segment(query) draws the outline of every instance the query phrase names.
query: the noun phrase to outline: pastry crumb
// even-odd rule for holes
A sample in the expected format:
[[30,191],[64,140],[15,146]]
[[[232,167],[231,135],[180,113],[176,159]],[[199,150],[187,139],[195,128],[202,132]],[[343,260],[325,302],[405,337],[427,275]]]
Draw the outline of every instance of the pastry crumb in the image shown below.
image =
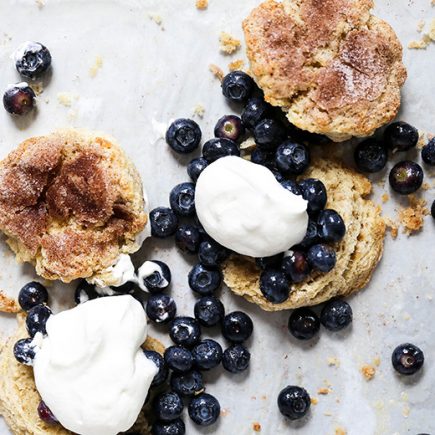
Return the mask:
[[398,235],[398,225],[390,218],[388,217],[384,218],[384,219],[387,229],[388,230],[389,230],[393,239],[396,239]]
[[422,32],[424,28],[426,23],[425,24],[425,20],[421,19],[417,24],[417,30],[420,34]]
[[210,64],[209,67],[210,72],[218,79],[221,81],[222,81],[224,77],[224,73],[222,69],[218,66],[214,64]]
[[208,0],[196,0],[196,8],[199,10],[203,10],[207,9],[208,5]]
[[331,393],[331,389],[322,387],[318,389],[317,393],[321,395],[329,395],[327,394]]
[[386,203],[390,198],[388,194],[386,193],[384,193],[381,198],[383,203]]
[[347,435],[347,431],[343,428],[341,427],[337,427],[335,430],[335,435]]
[[38,8],[41,9],[45,6],[45,0],[35,0],[35,2]]
[[89,69],[89,74],[91,78],[95,78],[98,73],[98,71],[102,68],[103,64],[103,60],[101,56],[97,56],[95,59],[94,65]]
[[162,17],[158,14],[154,13],[149,13],[148,15],[149,19],[155,22],[158,26],[162,26],[163,21]]
[[70,92],[59,92],[57,95],[57,97],[58,103],[66,107],[71,107],[73,102],[73,101],[78,99],[78,97],[77,95]]
[[361,366],[361,372],[366,380],[369,381],[371,381],[374,377],[376,373],[376,371],[375,367],[369,364],[368,364]]
[[431,41],[431,39],[428,34],[424,34],[420,40],[413,40],[408,43],[408,48],[411,49],[426,49],[429,45]]
[[314,397],[313,396],[310,400],[312,405],[317,405],[319,401],[318,398]]
[[409,207],[403,208],[399,211],[399,219],[404,228],[404,233],[408,235],[419,231],[423,228],[424,222],[424,217],[430,214],[430,210],[426,207],[427,203],[424,199],[418,198],[414,195],[409,195],[408,198],[409,203]]
[[245,63],[243,59],[238,59],[234,61],[229,63],[228,68],[231,71],[236,71],[243,70]]
[[223,408],[220,413],[220,415],[224,417],[228,415],[231,412],[228,409],[224,408]]
[[193,112],[193,116],[195,116],[202,119],[203,118],[205,113],[205,109],[203,105],[201,104],[197,104],[194,108]]
[[429,190],[431,187],[429,183],[425,182],[424,184],[423,182],[422,189],[425,190]]
[[373,364],[378,367],[380,366],[381,360],[379,356],[375,357],[373,360]]
[[253,431],[256,432],[261,432],[261,424],[257,422],[254,422],[252,426]]
[[35,93],[36,96],[40,96],[43,92],[44,91],[43,84],[42,82],[39,82],[35,83],[30,83],[30,86]]
[[338,368],[339,366],[340,368],[340,360],[336,357],[329,357],[327,360],[329,366],[334,366]]
[[241,46],[241,42],[237,39],[230,35],[229,33],[225,32],[221,32],[219,39],[220,43],[220,51],[226,54],[232,54],[236,52]]
[[250,137],[248,138],[240,144],[240,149],[247,152],[251,151],[257,146],[253,137]]
[[418,149],[422,149],[426,144],[427,140],[426,139],[426,133],[421,133],[420,131],[419,138],[419,139],[416,146]]

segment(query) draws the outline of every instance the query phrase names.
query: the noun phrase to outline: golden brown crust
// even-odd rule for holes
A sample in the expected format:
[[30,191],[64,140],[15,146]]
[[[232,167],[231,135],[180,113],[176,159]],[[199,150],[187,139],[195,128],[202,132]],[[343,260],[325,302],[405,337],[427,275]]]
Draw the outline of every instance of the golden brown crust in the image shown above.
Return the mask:
[[0,289],[0,312],[7,313],[17,313],[21,311],[21,309],[16,300],[9,297],[2,291]]

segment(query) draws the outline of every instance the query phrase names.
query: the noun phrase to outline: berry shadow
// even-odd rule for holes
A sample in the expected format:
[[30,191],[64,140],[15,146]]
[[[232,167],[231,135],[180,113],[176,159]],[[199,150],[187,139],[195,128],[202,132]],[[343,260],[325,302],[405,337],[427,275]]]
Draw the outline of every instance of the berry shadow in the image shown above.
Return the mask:
[[15,127],[21,131],[28,129],[28,128],[34,123],[38,116],[38,108],[36,105],[35,108],[25,115],[20,116],[16,115],[11,115],[12,120],[15,125]]

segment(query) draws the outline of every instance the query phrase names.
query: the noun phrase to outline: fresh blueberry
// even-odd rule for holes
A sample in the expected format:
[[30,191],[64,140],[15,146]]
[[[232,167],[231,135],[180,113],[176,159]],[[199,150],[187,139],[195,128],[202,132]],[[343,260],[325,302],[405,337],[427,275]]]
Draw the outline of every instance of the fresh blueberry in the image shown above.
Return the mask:
[[320,234],[319,236],[317,221],[312,219],[309,219],[307,230],[306,234],[300,245],[302,248],[307,249],[316,244],[320,242]]
[[230,139],[222,138],[215,138],[211,139],[204,144],[202,152],[204,157],[208,163],[212,163],[220,158],[228,156],[240,156],[240,151],[236,143]]
[[50,425],[59,423],[57,419],[52,412],[45,403],[45,402],[41,400],[37,408],[38,415],[41,420]]
[[182,119],[184,118],[176,120],[171,124],[166,133],[166,141],[171,148],[177,153],[184,154],[190,153],[197,149],[201,140],[201,132],[200,128],[196,122],[190,119]]
[[320,326],[320,322],[319,318],[315,312],[310,309],[306,308],[299,308],[294,310],[289,319],[288,324],[288,329],[291,334],[296,338],[300,340],[307,340],[312,338],[319,332]]
[[119,294],[131,294],[134,292],[135,286],[135,282],[131,281],[128,281],[123,284],[118,286],[110,286],[110,288]]
[[285,175],[301,175],[309,166],[311,161],[310,152],[307,146],[296,143],[290,140],[287,140],[278,147],[275,157],[277,169]]
[[232,373],[239,373],[247,369],[249,366],[251,354],[246,348],[246,347],[240,344],[235,344],[226,349],[223,354],[222,363],[224,369]]
[[305,253],[301,251],[291,251],[290,255],[285,256],[282,261],[281,266],[282,271],[284,272],[291,282],[299,283],[305,280],[309,275],[311,271],[311,268],[309,264]]
[[[143,280],[143,284],[147,289],[151,293],[158,293],[167,288],[171,284],[172,277],[170,269],[167,264],[161,261],[157,260],[152,260],[144,263],[139,269],[139,275]],[[144,270],[148,273],[143,274]],[[147,271],[149,267],[151,270]]]
[[192,369],[193,363],[193,357],[191,351],[181,346],[171,346],[166,349],[164,356],[165,361],[168,367],[173,370],[179,372],[186,372]]
[[153,406],[154,412],[157,419],[163,421],[171,421],[177,419],[181,416],[184,406],[181,397],[177,393],[173,392],[166,392],[168,393],[163,393],[156,397]]
[[199,324],[197,320],[191,317],[184,316],[186,317],[178,317],[173,320],[170,327],[169,333],[170,337],[175,344],[187,347],[193,347],[199,342],[201,334],[201,329]]
[[434,219],[435,219],[435,199],[432,203],[431,210],[431,214]]
[[317,179],[310,178],[299,181],[299,186],[302,193],[303,198],[308,201],[307,210],[310,215],[316,214],[325,207],[327,200],[327,193],[325,185],[321,181]]
[[427,144],[423,146],[421,153],[422,158],[425,163],[432,166],[435,166],[435,138],[432,138]]
[[84,280],[80,280],[75,290],[74,297],[75,303],[78,305],[85,302],[98,298],[99,296],[95,289],[95,285],[88,283],[86,280],[82,279]]
[[32,281],[24,285],[21,289],[18,296],[18,300],[19,304],[24,311],[28,311],[36,305],[43,304],[48,302],[48,294],[47,290],[43,285],[36,281]]
[[252,335],[253,329],[253,323],[251,319],[248,315],[244,313],[239,311],[235,311],[230,313],[225,316],[222,325],[222,333],[225,338],[230,341],[234,343],[241,343],[245,341]]
[[48,319],[52,313],[51,309],[45,304],[41,304],[33,307],[29,310],[27,315],[26,322],[27,329],[30,337],[34,337],[34,336],[38,331],[44,335],[46,334],[46,323]]
[[271,268],[279,268],[281,264],[283,258],[283,254],[281,253],[273,256],[256,258],[256,264],[259,268],[263,270]]
[[[152,435],[184,435],[186,432],[184,421],[180,419],[177,419],[170,422],[162,422],[158,421],[153,423],[152,430]],[[133,433],[129,435],[134,435]]]
[[302,195],[301,189],[299,187],[298,183],[294,181],[290,180],[285,180],[280,183],[285,189],[289,191],[295,195]]
[[259,98],[251,98],[246,104],[242,112],[241,117],[242,121],[245,126],[251,130],[253,130],[258,123],[262,120],[268,117],[272,109],[270,105],[266,103],[263,99]]
[[277,181],[280,183],[284,181],[285,179],[283,175],[277,170],[269,168]]
[[409,343],[404,344],[400,345],[393,351],[392,358],[392,362],[394,369],[398,372],[403,375],[412,375],[419,371],[423,367],[424,361],[424,354],[421,349],[414,345]]
[[257,164],[265,166],[270,166],[274,159],[274,155],[272,151],[266,150],[263,149],[257,146],[258,147],[255,147],[251,153],[251,162]]
[[334,210],[326,209],[319,212],[317,221],[318,227],[318,231],[319,235],[323,241],[328,242],[337,242],[341,240],[344,236],[346,232],[346,227],[344,222],[341,216]]
[[167,295],[157,293],[150,295],[146,304],[146,312],[150,320],[156,323],[160,323],[165,324],[171,321],[175,317],[176,313],[176,304],[173,298]]
[[308,261],[312,268],[320,271],[325,273],[331,271],[334,267],[336,263],[336,255],[335,250],[331,247],[325,244],[316,244],[309,248],[307,255]]
[[195,214],[195,185],[190,182],[186,182],[179,184],[172,189],[170,193],[170,205],[172,209],[177,215],[184,216],[191,216]]
[[180,225],[175,234],[175,242],[178,248],[183,252],[191,254],[194,254],[198,252],[201,241],[201,236],[198,228],[190,224]]
[[242,123],[241,119],[237,116],[233,115],[226,115],[219,119],[215,127],[214,131],[215,137],[220,138],[225,138],[237,142],[244,137],[245,133],[245,128]]
[[220,414],[220,405],[218,401],[215,397],[207,393],[203,393],[198,396],[194,397],[191,401],[188,407],[188,412],[190,417],[195,424],[202,426],[207,426],[211,425],[216,422]]
[[166,366],[164,359],[158,352],[149,350],[144,350],[144,355],[156,365],[158,369],[158,372],[155,376],[151,384],[152,387],[156,387],[164,383],[168,376],[168,369]]
[[355,163],[358,169],[363,172],[373,173],[381,171],[385,166],[387,162],[388,158],[388,153],[386,147],[381,143],[374,139],[367,139],[356,146],[354,153],[354,157]]
[[159,207],[152,210],[149,215],[151,227],[151,232],[152,236],[159,238],[165,238],[173,235],[176,231],[178,225],[178,221],[177,217],[172,209],[165,207]]
[[188,174],[191,179],[194,183],[196,183],[199,177],[202,172],[208,165],[208,164],[207,160],[201,157],[200,158],[196,158],[194,159],[188,164],[187,169]]
[[197,369],[202,370],[209,370],[219,365],[222,359],[223,350],[220,344],[214,340],[210,339],[205,339],[198,344],[193,348],[192,353],[195,365]]
[[195,304],[194,309],[194,313],[195,317],[199,322],[203,326],[209,327],[214,326],[221,322],[223,319],[225,311],[222,302],[214,296],[204,296],[199,299]]
[[410,149],[416,146],[419,138],[419,134],[417,129],[409,124],[405,122],[399,121],[391,124],[385,129],[384,136],[384,141],[387,146],[394,151],[405,151]]
[[199,247],[198,257],[201,263],[202,264],[207,267],[217,267],[230,256],[230,251],[216,242],[210,239],[202,242]]
[[266,269],[261,273],[260,278],[260,289],[264,297],[270,302],[276,304],[281,303],[287,300],[289,296],[290,288],[290,282],[285,273],[278,269]]
[[10,85],[6,90],[3,97],[3,101],[4,107],[7,112],[11,114],[18,115],[25,115],[34,108],[36,95],[32,89],[28,84],[23,82],[15,85]]
[[220,270],[208,268],[200,264],[196,264],[193,268],[189,273],[188,278],[188,282],[191,289],[195,292],[203,296],[211,295],[220,287],[222,280],[222,274]]
[[234,102],[244,102],[250,97],[252,93],[255,88],[255,84],[253,80],[250,76],[245,73],[241,71],[233,71],[225,76],[222,82],[222,92],[225,97],[230,100]]
[[17,71],[23,76],[31,79],[35,79],[39,77],[49,69],[52,59],[49,50],[43,45],[41,43],[28,41],[19,47],[16,53],[16,59],[15,57]]
[[256,144],[261,148],[267,150],[275,149],[285,138],[285,131],[282,125],[278,121],[271,119],[266,118],[259,122],[255,127],[253,133]]
[[277,402],[280,412],[285,416],[292,420],[296,420],[301,418],[305,416],[310,409],[311,401],[310,397],[307,391],[301,387],[295,386],[288,386],[279,393]]
[[391,186],[394,191],[398,193],[403,195],[407,195],[416,192],[422,185],[424,176],[423,171],[420,165],[414,162],[410,161],[403,161],[396,164],[392,169],[389,176],[389,181]]
[[320,320],[323,326],[327,329],[331,331],[339,331],[348,326],[352,322],[353,316],[352,310],[349,304],[342,300],[332,300],[327,303],[323,308],[320,316]]
[[16,360],[22,364],[29,365],[29,366],[33,365],[33,361],[35,356],[35,347],[32,343],[32,338],[24,338],[26,339],[21,339],[16,342],[14,346],[13,351]]
[[204,387],[203,378],[201,372],[194,370],[186,373],[180,373],[174,372],[171,377],[171,381],[170,382],[172,390],[185,397],[190,397],[199,394],[204,391]]

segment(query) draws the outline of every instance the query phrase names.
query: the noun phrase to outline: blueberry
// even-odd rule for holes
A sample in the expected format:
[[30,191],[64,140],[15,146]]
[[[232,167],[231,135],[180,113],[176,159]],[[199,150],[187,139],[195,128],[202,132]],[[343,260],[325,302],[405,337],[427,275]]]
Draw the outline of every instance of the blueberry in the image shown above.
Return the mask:
[[281,264],[283,258],[283,254],[281,253],[273,256],[267,257],[256,258],[256,264],[259,268],[263,270],[271,268],[279,268]]
[[168,393],[163,393],[156,397],[154,401],[153,407],[155,415],[158,420],[165,421],[171,421],[177,419],[181,416],[184,406],[181,397],[177,393],[173,392],[166,392]]
[[381,171],[385,166],[387,162],[388,158],[388,153],[386,147],[381,143],[374,139],[367,139],[356,146],[354,153],[354,157],[355,163],[358,169],[363,172],[373,173]]
[[200,143],[202,134],[200,128],[196,122],[190,119],[185,119],[181,118],[174,121],[169,127],[166,133],[166,141],[171,148],[176,152],[182,154],[190,153],[197,149]]
[[281,303],[287,300],[289,296],[290,288],[290,284],[289,280],[284,272],[278,269],[266,269],[261,273],[260,278],[260,289],[264,297],[270,302],[276,304]]
[[253,130],[258,123],[262,120],[268,117],[268,116],[272,110],[270,105],[266,103],[263,99],[259,98],[251,98],[246,104],[242,112],[241,117],[242,121],[245,126],[251,130]]
[[169,208],[165,207],[159,207],[152,210],[149,215],[151,228],[151,232],[152,236],[160,238],[165,238],[173,235],[176,231],[178,224],[178,220],[173,210]]
[[285,189],[289,191],[295,195],[302,195],[301,189],[299,187],[298,183],[294,181],[290,180],[285,180],[280,183]]
[[147,289],[151,293],[158,293],[167,288],[171,284],[172,277],[170,269],[167,264],[161,261],[157,260],[152,260],[150,261],[146,261],[139,269],[138,273],[139,277],[143,280],[143,284]]
[[88,283],[85,279],[81,279],[83,280],[80,280],[75,290],[74,297],[75,303],[78,305],[85,302],[98,298],[99,296],[95,289],[95,285]]
[[158,373],[155,376],[151,384],[152,388],[158,386],[164,383],[168,376],[168,370],[165,363],[164,359],[158,352],[149,350],[144,350],[144,355],[156,365],[158,369]]
[[190,417],[195,424],[202,426],[208,426],[216,422],[220,414],[220,405],[218,401],[215,397],[207,393],[203,393],[198,396],[194,397],[191,401],[188,407],[188,412]]
[[323,244],[316,244],[309,248],[307,255],[308,261],[312,268],[320,271],[325,273],[331,271],[334,267],[336,263],[336,254],[333,248],[327,245]]
[[225,316],[222,325],[222,333],[225,338],[230,341],[234,343],[241,343],[245,341],[252,335],[253,329],[253,323],[251,319],[248,315],[244,313],[239,311],[235,311],[230,313]]
[[250,97],[252,93],[255,88],[255,84],[253,80],[250,76],[245,73],[241,71],[233,71],[225,76],[222,82],[222,92],[225,97],[230,100],[234,102],[244,102]]
[[352,322],[353,314],[350,305],[346,302],[342,300],[334,300],[328,302],[323,308],[321,312],[320,319],[323,326],[327,329],[331,331],[339,331],[346,327]]
[[[177,419],[170,422],[162,422],[158,421],[153,424],[151,433],[154,435],[184,435],[186,431],[184,422],[180,419]],[[133,433],[129,435],[134,435]]]
[[284,257],[281,264],[281,268],[282,270],[290,280],[290,281],[295,283],[299,283],[303,281],[310,275],[311,269],[306,256],[304,252],[300,251],[291,251],[290,255]]
[[204,386],[202,374],[199,371],[193,370],[187,373],[179,373],[175,372],[172,374],[170,383],[173,390],[182,396],[186,397],[190,397],[199,394],[204,391]]
[[285,179],[283,175],[278,171],[274,169],[269,168],[277,181],[280,183],[284,181]]
[[431,214],[434,219],[435,219],[435,199],[432,203],[431,210]]
[[432,166],[435,166],[435,138],[432,138],[427,144],[423,146],[421,153],[422,158],[425,163]]
[[262,165],[268,167],[274,159],[274,155],[272,151],[268,150],[265,150],[257,146],[258,147],[255,147],[251,153],[251,162],[257,164]]
[[18,300],[19,304],[24,311],[27,311],[37,305],[47,303],[48,301],[48,294],[47,290],[43,285],[38,282],[33,281],[24,285],[21,289],[18,296]]
[[392,358],[392,362],[394,369],[398,372],[403,375],[412,375],[419,371],[423,367],[424,361],[424,355],[422,350],[416,346],[409,343],[404,344],[400,345],[393,351]]
[[344,222],[341,216],[334,210],[328,209],[320,211],[317,221],[318,227],[318,233],[322,240],[326,242],[337,242],[341,240],[344,236],[346,232],[346,227]]
[[186,317],[178,317],[173,320],[170,326],[169,334],[171,339],[175,344],[187,347],[192,347],[198,343],[200,339],[201,333],[200,325],[196,319],[190,317],[184,316]]
[[170,205],[172,209],[177,215],[184,216],[191,216],[195,214],[195,185],[190,182],[186,182],[179,184],[172,189],[170,193]]
[[232,373],[239,373],[245,371],[249,366],[251,356],[249,351],[243,345],[239,344],[235,344],[226,349],[223,354],[222,363],[224,369]]
[[307,210],[310,215],[316,214],[317,213],[324,208],[327,202],[327,193],[325,185],[321,181],[317,179],[310,178],[299,181],[299,186],[302,193],[303,198],[308,201]]
[[201,241],[201,236],[198,228],[190,224],[180,225],[175,234],[175,242],[178,248],[183,252],[187,253],[194,254],[198,252]]
[[43,45],[41,43],[28,41],[19,47],[15,55],[16,67],[17,71],[23,76],[31,79],[35,79],[39,77],[49,69],[52,59],[49,50]]
[[131,281],[128,281],[123,284],[118,286],[110,286],[110,288],[119,294],[130,294],[134,292],[135,286],[135,282]]
[[27,315],[26,322],[27,329],[30,337],[34,337],[35,333],[39,332],[45,335],[46,333],[46,323],[48,319],[52,313],[51,309],[45,304],[41,304],[33,307],[29,310]]
[[288,386],[279,393],[277,402],[280,412],[285,416],[292,420],[296,420],[301,418],[305,416],[310,409],[311,401],[310,397],[307,391],[301,387],[295,386]]
[[187,169],[188,174],[191,179],[194,183],[196,183],[199,177],[202,172],[208,165],[208,164],[207,160],[201,157],[200,158],[196,158],[194,159],[188,164]]
[[241,119],[237,116],[233,115],[227,115],[220,118],[217,123],[215,127],[214,132],[215,137],[220,138],[224,138],[229,139],[235,142],[239,141],[244,137],[245,133],[245,128],[242,123]]
[[195,304],[194,309],[194,313],[195,317],[199,322],[203,326],[209,327],[214,326],[221,322],[223,319],[225,311],[222,302],[213,296],[204,296],[199,299]]
[[218,243],[210,239],[211,240],[204,241],[200,244],[199,249],[198,256],[201,264],[207,267],[217,267],[230,256],[230,251],[226,248],[222,246]]
[[288,329],[291,334],[296,338],[300,340],[307,340],[312,338],[319,332],[320,326],[320,321],[318,317],[315,312],[310,309],[306,308],[299,308],[294,310],[289,319],[288,324]]
[[275,157],[277,169],[285,175],[301,175],[309,167],[311,160],[309,148],[304,145],[296,143],[290,140],[287,140],[278,147]]
[[23,82],[15,85],[10,85],[6,90],[3,97],[3,101],[4,107],[7,112],[11,114],[18,115],[24,115],[34,108],[35,100],[36,95],[32,89],[28,84]]
[[168,367],[173,370],[179,372],[186,372],[192,369],[193,363],[193,357],[191,351],[181,346],[171,346],[166,349],[164,356],[165,361]]
[[37,408],[38,415],[41,420],[50,425],[59,423],[57,419],[52,412],[45,403],[45,402],[41,400]]
[[282,125],[278,121],[271,119],[266,118],[259,122],[255,127],[253,133],[256,144],[261,148],[266,150],[270,150],[276,148],[285,138],[285,131]]
[[306,234],[300,245],[302,248],[307,249],[316,244],[320,242],[320,237],[318,229],[317,221],[312,219],[309,219],[307,230]]
[[240,151],[236,143],[230,139],[222,138],[215,138],[211,139],[204,144],[202,152],[203,152],[203,157],[210,163],[214,162],[220,158],[228,156],[240,156]]
[[208,268],[200,264],[196,264],[193,268],[189,273],[188,278],[189,285],[192,290],[197,293],[204,296],[208,295],[212,295],[220,286],[222,281],[222,274],[220,270]]
[[165,324],[170,322],[175,317],[176,313],[176,304],[173,298],[167,295],[157,293],[150,295],[146,304],[146,312],[150,320],[154,321],[153,322]]
[[394,191],[398,193],[403,195],[407,195],[416,192],[422,185],[424,176],[423,171],[420,165],[414,162],[410,161],[403,161],[396,164],[392,169],[389,176],[389,181],[391,186]]
[[222,359],[223,350],[220,344],[214,340],[210,339],[205,339],[198,344],[193,348],[192,353],[195,365],[197,369],[202,370],[209,370],[219,365]]
[[409,124],[405,122],[399,121],[391,124],[385,129],[384,134],[384,141],[387,147],[395,151],[405,151],[410,149],[416,146],[419,138],[419,134],[417,129]]
[[21,339],[16,342],[14,346],[13,351],[16,360],[22,364],[29,365],[29,366],[33,365],[33,361],[35,356],[35,347],[32,343],[32,338],[24,338],[26,339]]

